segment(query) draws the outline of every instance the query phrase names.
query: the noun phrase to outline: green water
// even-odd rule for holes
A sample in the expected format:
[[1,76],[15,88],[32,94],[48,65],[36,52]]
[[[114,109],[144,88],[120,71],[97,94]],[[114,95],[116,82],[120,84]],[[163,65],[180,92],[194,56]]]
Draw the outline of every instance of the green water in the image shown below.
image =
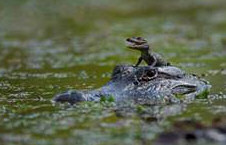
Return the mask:
[[[168,129],[174,121],[189,118],[198,120],[206,124],[210,124],[212,118],[220,115],[226,117],[226,100],[222,99],[226,92],[226,6],[224,0],[191,0],[187,1],[179,0],[161,0],[157,1],[143,0],[88,0],[50,0],[46,1],[30,0],[0,0],[0,140],[1,144],[38,144],[42,145],[53,144],[93,144],[97,145],[108,144],[148,144],[153,143],[153,139],[161,132]],[[190,104],[161,106],[139,106],[133,105],[125,109],[120,110],[114,103],[83,103],[73,106],[66,104],[55,104],[50,101],[55,94],[71,89],[86,90],[98,88],[109,80],[113,67],[117,64],[134,64],[139,54],[125,48],[124,42],[125,38],[138,35],[147,38],[155,52],[159,52],[173,64],[189,72],[204,76],[212,86],[210,94],[221,96],[214,100],[197,100]],[[152,117],[157,119],[154,121],[150,121]],[[145,110],[145,114],[141,113]]]

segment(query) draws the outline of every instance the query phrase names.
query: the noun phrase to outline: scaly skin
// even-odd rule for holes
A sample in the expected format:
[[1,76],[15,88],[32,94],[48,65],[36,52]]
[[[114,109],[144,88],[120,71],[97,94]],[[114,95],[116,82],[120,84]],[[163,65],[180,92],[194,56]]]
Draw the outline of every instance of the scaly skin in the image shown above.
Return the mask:
[[150,66],[154,67],[165,66],[171,65],[163,59],[159,54],[155,53],[152,52],[148,43],[144,38],[140,37],[130,37],[132,38],[127,38],[126,40],[126,44],[128,48],[135,50],[137,50],[141,52],[141,56],[139,57],[138,61],[135,66],[137,67],[142,61],[143,60]]
[[125,101],[133,101],[140,104],[153,104],[172,103],[176,103],[185,101],[189,101],[194,100],[196,96],[201,94],[206,91],[208,91],[211,86],[205,81],[202,80],[195,76],[186,74],[183,71],[176,67],[170,66],[157,67],[145,66],[139,66],[137,67],[121,65],[122,66],[116,66],[113,71],[111,80],[107,84],[100,88],[95,90],[87,91],[68,91],[64,93],[56,95],[54,98],[54,101],[59,102],[68,102],[72,104],[83,101],[100,101],[101,97],[114,97],[115,101],[119,103]]

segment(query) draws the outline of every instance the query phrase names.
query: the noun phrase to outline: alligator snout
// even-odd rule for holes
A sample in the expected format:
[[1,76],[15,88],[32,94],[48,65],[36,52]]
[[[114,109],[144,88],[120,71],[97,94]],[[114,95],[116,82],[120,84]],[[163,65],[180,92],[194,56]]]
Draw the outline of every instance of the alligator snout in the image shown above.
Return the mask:
[[77,102],[85,101],[87,100],[83,97],[82,93],[81,93],[77,91],[69,91],[62,93],[55,96],[53,100],[53,101],[58,102],[70,102],[68,103],[73,104]]

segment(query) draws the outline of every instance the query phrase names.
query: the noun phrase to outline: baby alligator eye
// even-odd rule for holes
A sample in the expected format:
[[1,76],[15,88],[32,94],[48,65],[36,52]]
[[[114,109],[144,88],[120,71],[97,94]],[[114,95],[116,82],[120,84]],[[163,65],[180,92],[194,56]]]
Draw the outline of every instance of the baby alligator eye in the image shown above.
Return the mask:
[[126,41],[130,42],[134,42],[129,38],[127,38]]

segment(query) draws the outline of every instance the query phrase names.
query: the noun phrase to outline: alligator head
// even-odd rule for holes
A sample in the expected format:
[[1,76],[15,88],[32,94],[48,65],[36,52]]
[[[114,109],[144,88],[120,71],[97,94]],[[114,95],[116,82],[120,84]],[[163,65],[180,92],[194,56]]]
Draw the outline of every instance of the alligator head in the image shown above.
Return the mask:
[[111,79],[107,84],[100,88],[95,90],[89,91],[69,91],[55,96],[54,101],[59,102],[65,102],[74,103],[82,101],[100,101],[101,97],[114,97],[116,102],[133,101],[140,104],[153,104],[172,103],[176,103],[184,101],[189,101],[194,100],[196,96],[200,96],[206,92],[208,92],[211,86],[205,81],[196,76],[187,74],[178,68],[173,66],[157,67],[144,66],[136,67],[121,65],[114,67]]

